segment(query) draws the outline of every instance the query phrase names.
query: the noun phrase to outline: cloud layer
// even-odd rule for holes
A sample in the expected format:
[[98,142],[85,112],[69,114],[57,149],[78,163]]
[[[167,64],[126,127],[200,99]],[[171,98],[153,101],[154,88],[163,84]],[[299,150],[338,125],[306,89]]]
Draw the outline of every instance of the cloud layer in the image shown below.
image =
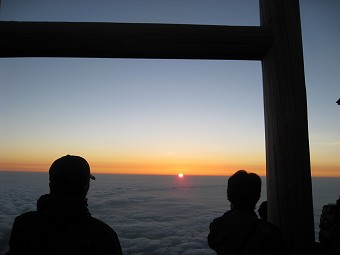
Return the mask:
[[[187,176],[181,179],[176,176],[96,175],[97,179],[91,183],[90,191],[88,195],[90,212],[95,217],[110,225],[118,234],[124,254],[144,255],[186,255],[215,254],[208,246],[206,238],[208,234],[210,222],[230,208],[226,196],[226,177],[199,177]],[[0,238],[0,255],[8,248],[8,241],[12,225],[15,217],[23,212],[35,210],[36,200],[43,194],[48,193],[48,175],[44,173],[10,173],[0,172]],[[338,195],[338,187],[340,178],[314,178],[313,185],[315,189],[314,199],[316,226],[317,227],[323,204],[334,202]],[[266,197],[264,193],[260,202]]]

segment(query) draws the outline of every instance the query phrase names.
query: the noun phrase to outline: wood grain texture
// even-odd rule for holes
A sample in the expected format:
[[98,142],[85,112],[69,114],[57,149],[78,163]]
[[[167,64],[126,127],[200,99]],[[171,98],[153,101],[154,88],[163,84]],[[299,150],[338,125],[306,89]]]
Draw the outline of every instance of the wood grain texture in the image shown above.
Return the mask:
[[272,28],[274,38],[272,47],[262,62],[264,93],[266,148],[268,215],[270,221],[279,226],[295,254],[311,254],[314,241],[314,226],[309,146],[307,112],[307,106],[300,20],[299,3],[295,0],[260,0],[261,25]]

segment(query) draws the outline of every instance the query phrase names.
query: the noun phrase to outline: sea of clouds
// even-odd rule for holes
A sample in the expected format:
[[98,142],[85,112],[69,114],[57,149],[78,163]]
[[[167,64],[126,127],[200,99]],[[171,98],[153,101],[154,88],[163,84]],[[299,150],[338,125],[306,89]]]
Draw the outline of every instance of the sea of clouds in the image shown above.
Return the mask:
[[[181,178],[174,176],[142,176],[120,175],[97,175],[96,180],[92,182],[88,196],[89,208],[92,215],[110,225],[118,234],[124,254],[158,254],[187,254],[215,254],[208,246],[206,238],[209,230],[209,223],[230,207],[225,198],[226,190],[225,184],[227,179],[223,177],[194,177],[188,176]],[[0,253],[7,249],[8,240],[13,222],[16,216],[26,211],[35,210],[36,200],[43,194],[48,193],[48,175],[44,173],[0,173],[0,191],[2,195],[0,199]]]
[[[89,208],[92,215],[110,225],[118,234],[124,254],[145,255],[157,255],[161,254],[174,255],[183,255],[216,254],[208,247],[207,238],[210,222],[215,218],[223,214],[230,206],[226,198],[226,177],[209,177],[187,176],[180,178],[176,176],[149,176],[127,175],[96,175],[96,180],[92,182],[88,196]],[[14,218],[23,212],[35,210],[36,200],[43,194],[48,193],[48,175],[44,173],[10,173],[0,172],[0,254],[7,250],[9,237]],[[333,196],[322,195],[326,192],[316,192],[317,199],[334,203],[339,193],[340,178],[323,184],[318,182],[316,186],[321,190],[326,184],[329,192],[333,192]],[[316,217],[320,217],[321,209],[319,204]],[[259,203],[265,199],[264,193]]]
[[109,176],[101,181],[99,189],[95,183],[89,198],[90,209],[96,217],[107,223],[117,231],[124,254],[188,254],[215,254],[208,248],[206,238],[210,221],[215,217],[223,213],[226,208],[225,199],[220,200],[223,204],[211,211],[213,205],[216,205],[216,194],[211,194],[211,190],[215,190],[213,185],[225,195],[224,177],[218,185],[211,183],[200,182],[200,178],[188,177],[181,178],[169,176]]

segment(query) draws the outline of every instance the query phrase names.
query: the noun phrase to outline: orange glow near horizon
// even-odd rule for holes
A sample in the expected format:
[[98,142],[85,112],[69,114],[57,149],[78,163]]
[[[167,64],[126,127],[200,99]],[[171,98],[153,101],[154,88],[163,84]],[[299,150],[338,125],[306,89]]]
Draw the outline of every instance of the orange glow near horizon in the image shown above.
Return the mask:
[[[264,165],[240,164],[229,164],[231,165],[214,163],[206,164],[198,163],[194,164],[186,163],[173,163],[169,162],[157,163],[151,164],[153,163],[136,162],[132,163],[128,162],[114,163],[107,163],[95,162],[91,164],[91,161],[89,161],[92,173],[97,174],[131,174],[154,175],[178,175],[183,172],[187,175],[200,175],[223,176],[229,176],[239,169],[244,169],[250,172],[254,172],[262,176],[266,175]],[[0,162],[0,171],[13,171],[36,172],[47,172],[53,160],[52,161],[36,162],[37,161],[15,163],[10,161],[4,162]],[[317,177],[340,177],[339,168],[335,166],[328,166],[316,165],[312,167],[312,176]]]
[[[248,164],[243,164],[241,168],[238,164],[229,164],[209,163],[205,164],[201,163],[188,163],[183,161],[179,163],[169,162],[145,163],[145,162],[118,162],[113,163],[107,162],[105,163],[101,162],[88,160],[93,174],[134,174],[157,175],[178,175],[179,171],[183,174],[184,170],[186,175],[211,175],[224,176],[233,174],[237,169],[245,169],[252,172],[255,172],[260,175],[265,175],[264,166],[256,166]],[[9,161],[5,162],[0,162],[0,171],[14,171],[37,172],[47,172],[53,160],[41,162],[32,161],[27,163],[23,162],[18,163]]]

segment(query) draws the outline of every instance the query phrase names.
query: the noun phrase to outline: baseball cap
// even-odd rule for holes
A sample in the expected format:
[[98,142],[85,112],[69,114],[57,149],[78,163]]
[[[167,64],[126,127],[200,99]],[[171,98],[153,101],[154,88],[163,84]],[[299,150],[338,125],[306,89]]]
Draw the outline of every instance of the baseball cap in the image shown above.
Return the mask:
[[87,161],[83,158],[79,156],[67,155],[54,161],[51,166],[49,170],[49,178],[52,183],[55,180],[63,179],[72,182],[87,181],[90,179],[95,180],[95,177],[91,174],[89,165]]

